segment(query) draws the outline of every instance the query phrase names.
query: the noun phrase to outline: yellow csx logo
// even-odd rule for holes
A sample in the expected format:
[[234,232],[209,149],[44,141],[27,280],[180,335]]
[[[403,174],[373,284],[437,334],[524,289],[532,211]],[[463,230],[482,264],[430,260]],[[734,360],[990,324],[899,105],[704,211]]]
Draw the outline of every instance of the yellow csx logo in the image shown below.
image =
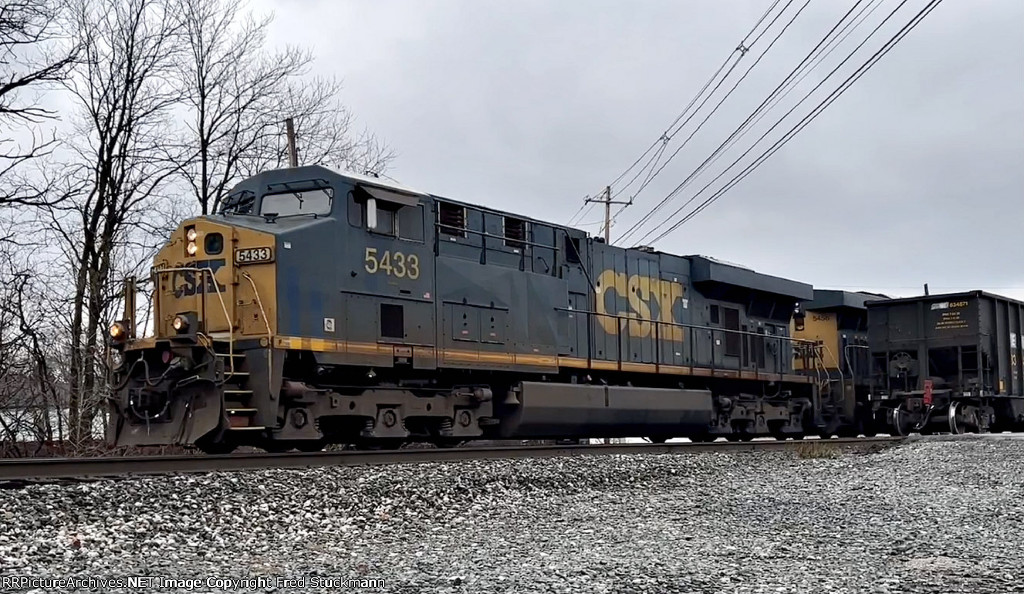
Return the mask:
[[[683,341],[684,328],[668,325],[678,323],[674,316],[673,309],[677,301],[681,300],[686,308],[685,289],[680,283],[637,275],[628,276],[614,270],[605,270],[597,279],[598,293],[596,303],[598,313],[625,316],[633,318],[627,323],[619,319],[597,316],[598,321],[608,334],[617,335],[623,326],[628,326],[628,336],[642,338],[650,336],[654,333],[654,325],[650,320],[668,323],[658,326],[657,337],[663,340]],[[612,294],[613,311],[608,311],[609,293]],[[620,300],[625,300],[629,308],[625,310],[620,306]],[[652,305],[657,308],[658,316],[652,318]]]

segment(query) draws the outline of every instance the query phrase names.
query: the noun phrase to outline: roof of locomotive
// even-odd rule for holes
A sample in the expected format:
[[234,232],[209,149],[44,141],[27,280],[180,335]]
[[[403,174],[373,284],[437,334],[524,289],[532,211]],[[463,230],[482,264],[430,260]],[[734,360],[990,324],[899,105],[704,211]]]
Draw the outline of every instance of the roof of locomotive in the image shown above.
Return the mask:
[[802,304],[802,308],[807,311],[824,311],[846,309],[866,310],[866,303],[871,301],[889,299],[886,295],[864,292],[854,292],[832,289],[820,289],[814,288],[814,299]]
[[[578,228],[534,218],[505,210],[501,210],[417,190],[394,180],[346,171],[335,171],[321,165],[309,165],[300,167],[267,170],[240,182],[232,189],[231,193],[308,179],[322,179],[341,178],[353,182],[467,207],[490,214],[511,216],[532,223],[563,229],[578,237],[590,237],[599,242],[604,240]],[[766,274],[742,265],[703,255],[684,255],[665,252],[644,246],[627,247],[615,246],[625,250],[637,250],[690,260],[695,266],[698,280],[731,284],[799,298],[809,297],[812,285],[789,279]]]

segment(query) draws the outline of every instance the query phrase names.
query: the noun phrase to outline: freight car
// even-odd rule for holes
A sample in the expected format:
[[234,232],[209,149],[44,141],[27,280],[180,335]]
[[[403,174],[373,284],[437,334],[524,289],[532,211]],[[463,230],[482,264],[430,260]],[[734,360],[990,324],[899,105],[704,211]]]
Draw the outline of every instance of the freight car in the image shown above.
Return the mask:
[[1024,303],[980,291],[873,301],[866,303],[868,315],[868,337],[873,368],[871,402],[876,424],[887,432],[900,435],[910,433],[1012,431],[1024,430],[1024,375],[1021,340],[1024,333]]
[[[821,362],[820,349],[789,336],[796,302],[813,299],[812,286],[708,258],[613,247],[579,230],[424,193],[378,179],[309,166],[264,172],[235,186],[217,214],[185,220],[156,257],[152,270],[154,329],[142,338],[135,317],[136,279],[126,281],[125,316],[110,328],[115,370],[108,439],[116,445],[193,444],[208,452],[223,452],[245,444],[269,449],[319,449],[327,442],[388,447],[412,440],[447,446],[474,439],[568,439],[644,436],[658,442],[674,437],[708,440],[833,433],[836,403]],[[794,369],[794,352],[803,363],[804,370]]]

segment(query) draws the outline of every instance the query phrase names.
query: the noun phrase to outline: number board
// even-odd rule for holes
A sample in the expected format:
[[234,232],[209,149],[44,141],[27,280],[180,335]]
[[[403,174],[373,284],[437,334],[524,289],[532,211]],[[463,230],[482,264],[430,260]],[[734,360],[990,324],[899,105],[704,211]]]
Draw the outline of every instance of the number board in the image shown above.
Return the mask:
[[270,247],[260,247],[258,248],[251,248],[239,249],[235,251],[235,262],[239,264],[248,264],[268,262],[273,261],[273,249]]

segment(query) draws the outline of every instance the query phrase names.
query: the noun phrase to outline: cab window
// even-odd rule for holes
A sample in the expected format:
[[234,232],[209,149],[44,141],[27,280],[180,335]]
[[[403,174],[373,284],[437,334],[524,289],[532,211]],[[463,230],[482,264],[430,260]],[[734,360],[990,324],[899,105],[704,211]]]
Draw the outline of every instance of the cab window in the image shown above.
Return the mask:
[[[402,198],[406,203],[400,203],[387,193],[375,189],[377,195],[369,194],[364,188],[350,194],[348,202],[348,220],[351,226],[363,228],[375,234],[385,235],[408,241],[423,242],[425,237],[423,206],[410,199]],[[375,196],[376,224],[370,228],[367,213],[367,199]]]
[[422,242],[424,238],[423,221],[423,210],[421,205],[405,206],[384,202],[378,202],[376,227],[369,230],[375,233],[392,236],[405,240]]
[[282,216],[302,214],[323,215],[330,215],[333,198],[333,192],[329,187],[299,191],[289,191],[264,195],[261,202],[260,215],[272,214]]

